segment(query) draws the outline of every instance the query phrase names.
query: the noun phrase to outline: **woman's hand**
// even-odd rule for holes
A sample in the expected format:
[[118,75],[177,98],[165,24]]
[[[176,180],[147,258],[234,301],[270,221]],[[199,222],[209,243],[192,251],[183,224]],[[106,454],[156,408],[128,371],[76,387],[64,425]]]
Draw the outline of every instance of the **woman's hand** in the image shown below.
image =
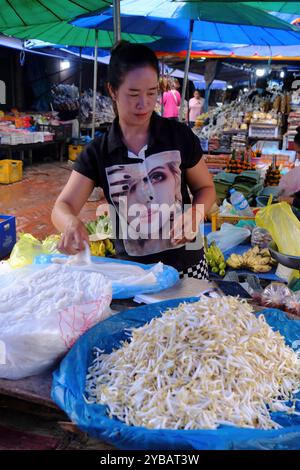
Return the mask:
[[196,237],[198,233],[200,223],[204,221],[204,214],[202,209],[196,209],[194,205],[184,213],[175,218],[173,227],[170,233],[171,242],[174,247],[188,243],[192,242]]
[[83,251],[85,247],[84,242],[89,243],[88,233],[83,222],[79,220],[76,216],[71,216],[69,221],[66,226],[65,230],[63,234],[60,242],[58,246],[59,251],[65,254],[72,255],[76,254],[81,251]]

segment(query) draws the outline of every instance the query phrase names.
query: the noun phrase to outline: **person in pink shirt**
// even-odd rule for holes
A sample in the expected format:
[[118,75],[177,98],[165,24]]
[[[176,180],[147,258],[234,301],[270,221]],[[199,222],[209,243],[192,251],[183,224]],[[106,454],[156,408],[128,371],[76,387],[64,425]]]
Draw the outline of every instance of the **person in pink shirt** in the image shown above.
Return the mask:
[[177,90],[174,81],[172,83],[163,94],[163,117],[170,118],[168,119],[178,120],[179,110],[181,99],[180,93]]
[[190,127],[194,127],[197,117],[202,113],[204,104],[204,100],[200,95],[200,91],[196,89],[194,92],[193,96],[194,97],[189,100],[188,112],[187,121],[188,122]]

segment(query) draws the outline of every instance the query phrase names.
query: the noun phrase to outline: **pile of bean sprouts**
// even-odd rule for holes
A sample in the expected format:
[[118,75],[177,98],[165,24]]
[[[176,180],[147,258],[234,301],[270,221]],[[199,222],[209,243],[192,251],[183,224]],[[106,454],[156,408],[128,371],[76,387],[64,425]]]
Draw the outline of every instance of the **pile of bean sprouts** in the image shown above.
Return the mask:
[[295,414],[295,400],[289,407],[286,403],[298,391],[300,383],[300,355],[287,346],[281,334],[272,330],[262,315],[255,317],[248,302],[232,297],[210,298],[205,297],[196,303],[182,303],[176,308],[167,310],[161,317],[153,319],[142,327],[131,330],[132,337],[119,348],[108,355],[96,349],[96,357],[88,371],[86,391],[88,403],[106,404],[110,414],[129,425],[158,429],[215,429],[220,425],[233,425],[241,427],[266,429],[279,428],[279,424],[271,419],[270,411],[282,411]]

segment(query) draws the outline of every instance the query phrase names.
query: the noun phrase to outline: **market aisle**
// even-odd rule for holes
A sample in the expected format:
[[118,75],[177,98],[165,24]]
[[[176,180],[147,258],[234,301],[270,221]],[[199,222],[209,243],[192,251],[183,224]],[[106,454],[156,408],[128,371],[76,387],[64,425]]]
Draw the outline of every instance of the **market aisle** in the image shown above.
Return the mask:
[[[17,232],[23,232],[30,233],[40,239],[42,239],[51,234],[57,233],[51,222],[51,214],[52,208],[57,197],[69,177],[72,167],[67,163],[56,163],[37,164],[30,168],[25,168],[22,181],[8,185],[0,185],[0,213],[4,214],[15,215],[17,218]],[[96,208],[102,201],[95,202],[87,202],[83,209],[81,215],[84,222],[88,221],[96,218]]]

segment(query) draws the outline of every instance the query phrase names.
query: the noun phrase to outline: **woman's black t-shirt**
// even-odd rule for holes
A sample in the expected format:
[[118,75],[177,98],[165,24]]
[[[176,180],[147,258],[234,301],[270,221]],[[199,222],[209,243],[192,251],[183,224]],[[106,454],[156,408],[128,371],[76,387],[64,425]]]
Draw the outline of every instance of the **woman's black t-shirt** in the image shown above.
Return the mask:
[[[202,242],[198,237],[195,243],[173,249],[168,235],[170,219],[168,215],[168,207],[173,207],[175,216],[187,208],[191,203],[184,170],[194,167],[202,158],[202,151],[198,137],[184,124],[163,118],[154,113],[151,118],[149,144],[136,155],[128,151],[122,140],[121,128],[116,118],[109,131],[89,144],[77,159],[74,165],[74,170],[94,181],[96,187],[101,187],[110,206],[116,237],[115,241],[117,257],[148,264],[161,261],[182,270],[198,263],[202,254]],[[151,235],[148,229],[151,220]]]

